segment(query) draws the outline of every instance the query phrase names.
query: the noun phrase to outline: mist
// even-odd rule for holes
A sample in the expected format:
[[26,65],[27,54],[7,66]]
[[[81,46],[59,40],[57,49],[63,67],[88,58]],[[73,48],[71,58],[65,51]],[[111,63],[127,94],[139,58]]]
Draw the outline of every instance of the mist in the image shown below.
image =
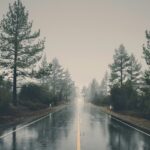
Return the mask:
[[[98,1],[96,0],[92,1],[88,0],[88,1],[83,0],[71,1],[66,0],[60,1],[59,0],[53,1],[45,0],[44,2],[35,0],[22,0],[29,11],[30,15],[30,19],[34,21],[34,29],[40,28],[41,32],[41,36],[46,37],[45,52],[49,61],[56,57],[64,67],[69,69],[72,75],[73,79],[80,88],[84,85],[88,85],[94,76],[99,82],[104,76],[105,72],[108,68],[108,64],[112,63],[112,57],[115,49],[122,43],[124,44],[128,52],[133,52],[142,64],[145,65],[145,63],[142,57],[142,46],[145,41],[145,30],[150,28],[149,16],[150,12],[149,8],[150,2],[145,0],[143,1],[139,1],[133,0],[132,2],[128,0],[124,2],[125,1],[104,0]],[[7,11],[8,7],[8,3],[15,1],[13,0],[1,0],[0,18],[2,18],[3,14]]]

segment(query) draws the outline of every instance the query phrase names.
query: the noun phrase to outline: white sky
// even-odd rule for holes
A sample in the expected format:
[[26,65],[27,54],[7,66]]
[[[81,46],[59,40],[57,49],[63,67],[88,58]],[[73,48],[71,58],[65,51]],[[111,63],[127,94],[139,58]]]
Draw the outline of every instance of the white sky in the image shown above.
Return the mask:
[[[106,70],[108,70],[108,66],[112,61],[112,57],[114,53],[114,49],[119,47],[120,44],[124,44],[129,53],[133,52],[138,58],[140,62],[145,62],[142,58],[142,45],[146,42],[145,35],[145,30],[148,29],[150,30],[150,0],[23,0],[27,10],[29,10],[30,19],[34,21],[34,29],[41,29],[41,37],[46,37],[45,51],[48,59],[50,61],[55,57],[57,57],[62,65],[66,68],[68,68],[71,74],[73,79],[76,83],[80,87],[89,83],[92,78],[96,78],[100,81],[103,77]],[[0,0],[0,20],[8,9],[8,3],[15,1],[13,0]]]

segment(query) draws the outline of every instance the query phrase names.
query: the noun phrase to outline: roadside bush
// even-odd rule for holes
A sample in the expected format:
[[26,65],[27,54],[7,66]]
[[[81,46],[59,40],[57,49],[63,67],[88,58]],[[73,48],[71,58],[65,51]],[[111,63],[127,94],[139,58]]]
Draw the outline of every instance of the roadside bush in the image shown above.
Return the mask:
[[2,88],[0,88],[0,113],[2,113],[8,110],[10,101],[11,101],[11,95],[8,91],[8,89]]
[[137,94],[136,90],[134,90],[132,86],[128,83],[122,86],[123,87],[118,87],[117,85],[112,88],[111,91],[111,102],[115,110],[132,110],[137,109],[138,94]]
[[142,89],[143,95],[142,93],[141,100],[139,105],[140,107],[138,108],[142,111],[140,112],[146,113],[150,113],[150,92],[149,88],[144,88]]
[[47,108],[48,105],[38,102],[26,101],[21,101],[20,104],[26,107],[31,110],[37,110]]
[[110,105],[110,96],[105,96],[101,98],[101,102],[100,102],[102,106],[106,106]]
[[11,90],[10,92],[11,88],[10,82],[6,81],[4,81],[1,77],[0,79],[0,113],[7,113],[8,107],[9,109],[9,104],[11,101]]
[[110,105],[110,96],[108,95],[109,96],[100,95],[99,98],[92,102],[95,104],[101,106],[106,106]]
[[29,106],[31,105],[31,107],[35,107],[32,105],[36,105],[34,106],[41,104],[39,103],[44,104],[48,106],[51,101],[50,96],[50,94],[47,88],[43,86],[32,83],[30,83],[28,84],[23,85],[19,94],[19,98],[21,102],[22,103]]

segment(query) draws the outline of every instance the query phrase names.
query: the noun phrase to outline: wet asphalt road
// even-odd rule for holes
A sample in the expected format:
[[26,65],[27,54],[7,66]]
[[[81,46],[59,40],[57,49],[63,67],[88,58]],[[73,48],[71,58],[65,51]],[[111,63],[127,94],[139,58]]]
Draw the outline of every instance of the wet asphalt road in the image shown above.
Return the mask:
[[[37,122],[19,130],[16,132],[11,133],[7,136],[0,139],[0,150],[77,150],[78,138],[77,133],[80,131],[79,136],[80,134],[80,149],[83,150],[150,150],[150,136],[145,135],[112,119],[111,117],[101,112],[97,109],[89,104],[84,104],[80,101],[78,105],[70,105],[64,109],[56,113],[52,114]],[[15,130],[22,125],[5,130],[1,131],[1,136],[14,130]],[[79,126],[76,125],[79,121]]]

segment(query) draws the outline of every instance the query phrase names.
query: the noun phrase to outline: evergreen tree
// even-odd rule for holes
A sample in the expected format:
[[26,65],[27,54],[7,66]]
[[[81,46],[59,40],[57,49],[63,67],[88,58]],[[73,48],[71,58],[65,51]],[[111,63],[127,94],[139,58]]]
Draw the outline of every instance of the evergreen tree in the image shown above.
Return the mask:
[[93,79],[89,87],[89,100],[94,102],[97,101],[99,93],[99,85],[96,79]]
[[64,77],[62,85],[62,92],[63,90],[65,100],[68,101],[70,94],[71,96],[73,82],[72,81],[69,73],[68,70],[64,72]]
[[49,90],[51,94],[52,99],[54,103],[55,104],[56,104],[61,101],[65,100],[66,101],[73,100],[76,96],[76,88],[74,83],[71,78],[71,76],[68,70],[64,71],[63,67],[59,64],[58,60],[56,58],[52,60],[51,64],[51,68],[50,73],[48,77],[48,82]]
[[145,46],[143,46],[143,52],[145,60],[148,66],[150,67],[150,32],[146,31],[146,33],[147,45]]
[[143,77],[144,81],[144,85],[145,84],[143,88],[142,87],[143,95],[143,100],[141,105],[144,109],[142,110],[145,112],[150,112],[150,100],[149,102],[150,96],[150,31],[146,31],[146,35],[147,43],[146,47],[144,44],[143,48],[143,52],[146,63],[148,65],[148,69],[146,71],[145,69],[144,75],[144,79]]
[[140,81],[141,77],[141,64],[139,63],[138,62],[134,55],[132,54],[131,54],[129,62],[128,71],[129,76],[129,80],[134,87],[135,85],[136,89],[137,87],[141,80]]
[[145,60],[148,66],[148,70],[146,70],[144,76],[144,80],[147,85],[150,85],[150,32],[146,31],[146,33],[147,45],[145,46],[144,44],[143,48],[143,52]]
[[88,91],[87,87],[85,86],[84,86],[81,91],[81,93],[85,101],[87,99]]
[[60,92],[62,91],[62,87],[61,84],[62,86],[62,81],[64,72],[62,67],[59,63],[57,59],[55,59],[57,58],[53,59],[51,65],[52,65],[51,68],[51,73],[49,77],[49,86],[50,86],[49,88],[52,93],[53,98],[55,102],[58,103],[55,101],[58,101],[59,96],[60,98]]
[[121,44],[119,48],[115,50],[115,53],[113,57],[114,61],[112,65],[110,65],[111,73],[111,78],[110,80],[114,86],[114,84],[119,84],[122,88],[123,82],[125,82],[127,78],[127,69],[129,65],[129,57],[126,51],[124,46],[122,45]]
[[42,53],[41,53],[44,48],[44,40],[40,40],[36,41],[40,34],[40,31],[34,32],[32,34],[31,30],[32,26],[32,22],[28,22],[28,15],[29,15],[22,3],[21,0],[18,0],[13,3],[13,5],[9,5],[9,9],[7,13],[3,18],[0,25],[0,44],[1,56],[0,65],[5,68],[5,75],[9,76],[12,75],[13,81],[13,104],[17,106],[17,81],[18,77],[26,76],[30,74],[30,67],[34,65],[35,63],[41,59]]
[[150,70],[146,70],[144,74],[144,82],[147,86],[148,87],[150,88]]
[[100,86],[100,95],[105,96],[109,95],[108,94],[108,86],[109,82],[108,84],[109,81],[108,72],[106,72],[103,79],[102,80]]
[[76,91],[75,83],[72,81],[71,76],[68,70],[67,70],[63,72],[62,82],[60,83],[61,89],[62,99],[64,99],[66,101],[74,100],[77,95],[75,94],[77,94]]
[[50,63],[48,64],[47,60],[46,55],[45,55],[42,60],[41,65],[39,68],[39,70],[35,73],[35,77],[38,79],[40,79],[41,83],[41,84],[46,85],[48,84],[49,77],[51,73],[52,64]]

